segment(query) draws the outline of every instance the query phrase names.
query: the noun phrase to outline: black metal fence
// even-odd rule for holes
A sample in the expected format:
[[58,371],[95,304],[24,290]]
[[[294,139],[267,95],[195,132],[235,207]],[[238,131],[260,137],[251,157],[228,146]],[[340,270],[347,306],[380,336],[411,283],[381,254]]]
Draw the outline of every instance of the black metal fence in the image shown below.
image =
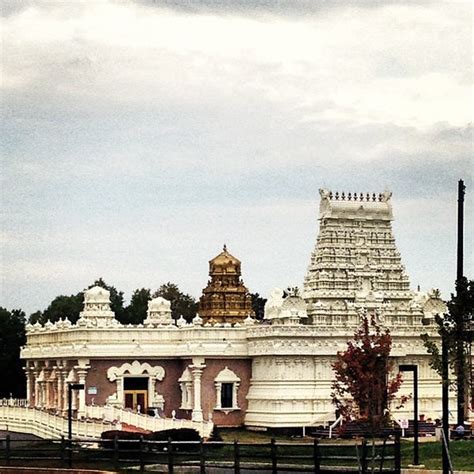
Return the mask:
[[273,439],[266,443],[259,443],[184,441],[173,441],[124,440],[117,438],[109,440],[76,439],[71,442],[63,438],[59,440],[36,440],[7,437],[0,439],[0,465],[15,466],[56,467],[70,467],[102,469],[113,469],[117,471],[138,470],[142,472],[159,469],[172,473],[182,467],[187,467],[186,472],[228,472],[255,471],[276,473],[280,471],[305,472],[332,472],[359,473],[378,472],[388,474],[401,474],[400,436],[374,441],[363,440],[343,443],[299,442],[277,442]]

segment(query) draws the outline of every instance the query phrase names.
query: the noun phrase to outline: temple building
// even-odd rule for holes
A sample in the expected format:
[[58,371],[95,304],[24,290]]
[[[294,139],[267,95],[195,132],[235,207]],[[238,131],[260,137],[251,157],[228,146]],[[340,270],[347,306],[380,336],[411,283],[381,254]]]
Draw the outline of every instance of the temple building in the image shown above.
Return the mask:
[[[64,414],[68,382],[80,382],[86,389],[74,394],[74,409],[78,417],[90,417],[91,407],[111,407],[119,412],[155,413],[161,417],[211,425],[257,427],[261,429],[318,425],[336,419],[330,395],[333,378],[332,364],[338,352],[344,350],[362,316],[371,315],[390,330],[393,339],[392,354],[395,364],[417,364],[419,369],[419,411],[427,417],[439,418],[441,411],[441,388],[439,376],[429,365],[430,358],[420,338],[422,332],[437,337],[434,315],[445,313],[445,305],[436,291],[425,293],[411,290],[393,235],[391,194],[334,193],[321,189],[320,228],[301,294],[296,288],[288,293],[278,289],[272,291],[266,304],[264,321],[255,321],[249,293],[241,279],[241,262],[225,249],[209,262],[210,279],[199,302],[199,313],[190,324],[182,318],[173,321],[169,302],[160,297],[150,301],[146,321],[137,325],[122,325],[115,319],[110,307],[110,294],[98,286],[85,292],[84,310],[76,324],[72,324],[65,318],[55,323],[27,325],[27,343],[22,351],[28,383],[28,405]],[[410,402],[396,414],[400,417],[413,417],[413,408]],[[400,394],[412,393],[412,382],[407,374]]]
[[227,251],[226,245],[224,245],[223,251],[209,262],[209,274],[211,278],[200,299],[199,304],[199,315],[204,322],[219,323],[231,323],[241,322],[246,318],[250,316],[254,316],[251,297],[247,289],[244,285],[241,279],[241,262]]

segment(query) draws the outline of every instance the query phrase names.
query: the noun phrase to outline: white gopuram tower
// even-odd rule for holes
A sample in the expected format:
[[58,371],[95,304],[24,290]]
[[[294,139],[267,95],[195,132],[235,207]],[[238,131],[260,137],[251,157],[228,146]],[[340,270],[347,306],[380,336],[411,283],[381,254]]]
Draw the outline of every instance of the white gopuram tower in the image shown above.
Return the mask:
[[354,327],[358,325],[362,314],[374,315],[380,323],[387,327],[413,327],[422,325],[423,315],[422,302],[415,292],[410,290],[408,277],[395,244],[391,223],[392,219],[391,193],[387,192],[378,194],[336,193],[320,189],[321,200],[320,207],[320,230],[304,284],[304,297],[308,305],[307,312],[311,323],[321,326],[333,326],[346,327],[352,332]]
[[[441,403],[440,378],[429,365],[430,359],[420,337],[421,333],[428,333],[436,340],[436,327],[433,323],[435,314],[443,314],[446,309],[436,290],[427,294],[410,290],[408,278],[396,247],[391,225],[392,217],[391,193],[371,194],[333,193],[321,189],[320,217],[320,229],[304,283],[305,318],[291,319],[291,325],[285,324],[281,317],[286,302],[292,303],[290,297],[283,301],[281,289],[272,292],[265,308],[265,318],[271,324],[258,326],[248,330],[248,349],[252,359],[252,377],[247,398],[249,402],[245,422],[248,426],[292,427],[317,425],[336,419],[331,397],[331,386],[334,380],[332,365],[338,352],[345,350],[363,315],[374,316],[382,327],[388,328],[392,336],[392,355],[396,373],[398,364],[417,364],[419,371],[419,413],[434,419],[440,417]],[[394,415],[400,418],[409,418],[413,412],[412,400]],[[406,373],[405,382],[399,394],[409,395],[413,389],[413,382]]]

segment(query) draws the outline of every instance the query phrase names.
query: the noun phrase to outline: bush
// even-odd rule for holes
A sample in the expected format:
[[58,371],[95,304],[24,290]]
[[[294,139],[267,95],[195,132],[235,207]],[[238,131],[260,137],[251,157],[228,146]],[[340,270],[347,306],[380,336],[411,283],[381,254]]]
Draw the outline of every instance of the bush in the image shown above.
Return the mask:
[[[150,441],[168,441],[169,438],[173,441],[181,441],[179,442],[188,441],[199,442],[201,438],[199,432],[193,429],[185,428],[180,429],[172,429],[159,431],[151,433],[146,435],[146,439]],[[196,443],[188,444],[181,444],[173,446],[173,451],[196,451],[199,449],[199,445]]]
[[107,449],[114,449],[114,439],[117,438],[118,442],[118,450],[139,450],[139,442],[135,443],[121,442],[119,441],[138,441],[141,437],[145,437],[143,433],[130,431],[112,430],[102,432],[101,438],[107,441],[102,443],[102,446]]

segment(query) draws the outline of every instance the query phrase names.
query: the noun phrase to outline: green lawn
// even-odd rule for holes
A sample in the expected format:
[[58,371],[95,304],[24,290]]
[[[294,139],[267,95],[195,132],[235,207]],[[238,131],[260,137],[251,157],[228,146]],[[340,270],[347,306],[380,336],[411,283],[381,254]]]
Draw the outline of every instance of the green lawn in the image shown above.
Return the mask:
[[[467,441],[463,440],[459,441],[451,441],[450,446],[451,459],[455,470],[474,471],[474,440]],[[265,432],[255,432],[243,429],[224,429],[220,431],[223,441],[230,442],[236,439],[242,443],[261,443],[270,442],[272,435]],[[430,469],[437,470],[442,469],[442,460],[441,443],[433,441],[431,442],[422,442],[419,446],[419,452],[420,462]],[[408,440],[403,440],[401,449],[402,455],[402,466],[406,467],[413,462],[413,442]],[[312,442],[312,438],[294,438],[282,435],[280,436],[274,436],[277,442],[284,442],[292,440],[300,442]],[[353,443],[353,440],[324,440],[323,443],[349,443]]]
[[[474,440],[450,441],[450,452],[454,470],[474,471]],[[420,463],[425,465],[429,469],[442,469],[442,454],[440,442],[424,442],[419,445],[419,453]],[[413,442],[403,440],[401,449],[402,453],[402,466],[406,467],[413,462]]]

